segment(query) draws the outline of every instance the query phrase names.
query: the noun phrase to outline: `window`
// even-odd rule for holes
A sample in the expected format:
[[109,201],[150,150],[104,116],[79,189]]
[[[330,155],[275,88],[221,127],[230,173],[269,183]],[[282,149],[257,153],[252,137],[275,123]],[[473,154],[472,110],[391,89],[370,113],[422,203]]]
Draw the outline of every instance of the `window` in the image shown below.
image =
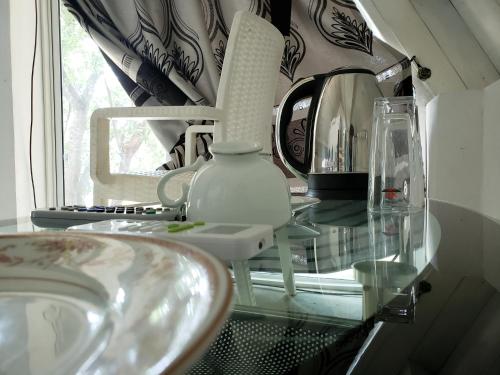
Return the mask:
[[[97,46],[80,25],[72,14],[71,15],[61,3],[60,10],[62,90],[64,159],[64,180],[65,204],[77,204],[92,205],[92,183],[89,172],[89,130],[90,116],[95,109],[103,107],[127,107],[134,106],[107,64]],[[145,122],[132,121],[116,121],[111,125],[110,144],[110,152],[111,172],[122,173],[132,171],[153,171],[165,161],[166,152]]]

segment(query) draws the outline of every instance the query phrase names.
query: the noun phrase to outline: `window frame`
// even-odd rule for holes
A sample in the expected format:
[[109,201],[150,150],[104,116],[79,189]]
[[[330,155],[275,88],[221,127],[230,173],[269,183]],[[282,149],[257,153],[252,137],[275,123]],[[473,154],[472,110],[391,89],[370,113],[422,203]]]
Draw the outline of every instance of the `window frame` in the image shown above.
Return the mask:
[[48,206],[64,206],[64,153],[62,111],[62,87],[61,64],[60,21],[60,0],[55,0],[39,1],[39,6],[41,57],[43,96],[45,164],[46,201]]

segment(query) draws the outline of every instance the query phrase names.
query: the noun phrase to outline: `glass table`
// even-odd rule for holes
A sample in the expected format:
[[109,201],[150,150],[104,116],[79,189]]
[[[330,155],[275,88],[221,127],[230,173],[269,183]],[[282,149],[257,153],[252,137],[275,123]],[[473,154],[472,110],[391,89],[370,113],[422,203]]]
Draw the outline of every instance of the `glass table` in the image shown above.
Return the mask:
[[[466,209],[437,201],[429,201],[425,212],[401,215],[367,214],[365,201],[325,201],[296,213],[289,225],[276,234],[276,244],[243,264],[227,264],[230,270],[240,282],[236,285],[232,312],[217,337],[202,357],[192,365],[189,374],[412,374],[500,373],[500,222]],[[28,231],[41,230],[32,226],[29,219],[0,222],[0,232]],[[287,278],[283,265],[290,271]]]
[[[428,263],[427,256],[437,249],[439,237],[428,238],[427,234],[429,225],[437,231],[438,223],[424,211],[407,215],[367,214],[365,201],[323,201],[296,214],[289,225],[276,234],[275,246],[248,260],[250,292],[243,287],[236,287],[236,302],[231,316],[203,358],[191,368],[190,374],[262,374],[315,373],[322,368],[341,373],[346,372],[377,321],[413,322],[415,314],[415,304],[418,292],[417,277]],[[242,272],[232,265],[234,273]],[[324,366],[317,363],[326,360]]]

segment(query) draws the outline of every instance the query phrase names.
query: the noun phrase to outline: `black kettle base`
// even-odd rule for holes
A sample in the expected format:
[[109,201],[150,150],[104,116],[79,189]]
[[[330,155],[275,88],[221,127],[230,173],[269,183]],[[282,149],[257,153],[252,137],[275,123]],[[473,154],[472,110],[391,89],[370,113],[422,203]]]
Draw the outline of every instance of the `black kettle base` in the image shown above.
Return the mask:
[[368,194],[368,173],[362,173],[353,172],[349,173],[312,174],[308,174],[308,190],[306,195],[324,200],[367,200]]

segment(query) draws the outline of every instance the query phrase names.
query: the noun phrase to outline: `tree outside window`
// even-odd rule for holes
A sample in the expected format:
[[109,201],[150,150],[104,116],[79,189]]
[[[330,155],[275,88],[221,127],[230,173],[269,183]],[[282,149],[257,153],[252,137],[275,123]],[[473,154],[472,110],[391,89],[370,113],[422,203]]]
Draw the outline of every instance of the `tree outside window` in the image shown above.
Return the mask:
[[[64,172],[65,204],[92,204],[92,183],[89,170],[89,127],[91,114],[95,109],[105,107],[129,107],[133,105],[104,59],[99,49],[89,36],[65,7],[61,5],[61,60],[63,103]],[[165,151],[145,122],[123,120],[112,122],[110,137],[110,155],[111,171],[117,173],[152,171],[164,162],[166,157]]]

